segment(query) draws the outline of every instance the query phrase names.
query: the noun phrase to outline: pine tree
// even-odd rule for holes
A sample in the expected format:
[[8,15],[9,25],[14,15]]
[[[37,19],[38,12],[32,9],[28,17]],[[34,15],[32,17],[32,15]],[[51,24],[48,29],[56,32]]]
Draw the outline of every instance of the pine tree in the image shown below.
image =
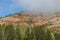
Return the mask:
[[47,30],[46,35],[46,40],[54,40],[52,38],[51,31],[49,30]]
[[4,40],[14,40],[15,34],[14,36],[15,32],[14,27],[13,25],[7,25],[5,31],[5,35],[6,39]]
[[16,32],[15,30],[16,34],[16,40],[22,40],[20,31],[20,27],[18,26],[16,26]]
[[36,40],[45,40],[46,39],[45,36],[46,38],[45,27],[44,29],[45,25],[41,25],[43,26],[37,26],[35,29]]
[[5,40],[5,30],[6,24],[2,24],[1,26],[2,32],[2,40]]
[[32,29],[28,27],[25,33],[25,35],[24,40],[33,40],[34,36]]
[[5,24],[3,24],[1,25],[0,23],[0,40],[5,40],[5,34],[4,36],[5,32]]
[[2,40],[3,36],[2,38],[2,28],[0,24],[0,40]]
[[56,33],[54,34],[55,36],[55,40],[60,40],[60,33]]

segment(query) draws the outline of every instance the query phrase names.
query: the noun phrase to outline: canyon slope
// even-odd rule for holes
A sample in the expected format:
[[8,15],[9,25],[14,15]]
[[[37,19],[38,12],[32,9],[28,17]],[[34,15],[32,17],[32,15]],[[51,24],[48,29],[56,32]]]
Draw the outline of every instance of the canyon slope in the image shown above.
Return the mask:
[[22,12],[20,13],[12,14],[8,16],[4,17],[0,19],[0,24],[7,24],[20,25],[27,25],[36,26],[44,24],[46,22],[46,18],[45,20],[42,16],[38,15],[29,14],[26,12]]

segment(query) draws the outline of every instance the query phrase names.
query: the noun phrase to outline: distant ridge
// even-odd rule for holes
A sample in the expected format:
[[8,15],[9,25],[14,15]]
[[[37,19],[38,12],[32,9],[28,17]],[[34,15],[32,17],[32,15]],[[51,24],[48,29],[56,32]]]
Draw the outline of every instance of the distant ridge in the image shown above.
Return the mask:
[[5,24],[3,23],[7,24],[11,24],[16,25],[14,24],[23,25],[28,25],[35,26],[43,24],[45,21],[46,20],[42,20],[41,17],[42,16],[38,16],[36,17],[31,13],[30,15],[29,12],[21,11],[23,12],[14,13],[16,14],[11,14],[7,16],[0,19],[0,24]]

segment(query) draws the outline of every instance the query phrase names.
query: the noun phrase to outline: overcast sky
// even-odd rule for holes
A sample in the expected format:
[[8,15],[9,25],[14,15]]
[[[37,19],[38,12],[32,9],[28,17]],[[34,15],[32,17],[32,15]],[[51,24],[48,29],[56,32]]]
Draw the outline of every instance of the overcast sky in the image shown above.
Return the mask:
[[10,13],[14,13],[22,11],[58,11],[56,10],[60,11],[60,0],[0,0],[0,16],[4,16],[10,14]]

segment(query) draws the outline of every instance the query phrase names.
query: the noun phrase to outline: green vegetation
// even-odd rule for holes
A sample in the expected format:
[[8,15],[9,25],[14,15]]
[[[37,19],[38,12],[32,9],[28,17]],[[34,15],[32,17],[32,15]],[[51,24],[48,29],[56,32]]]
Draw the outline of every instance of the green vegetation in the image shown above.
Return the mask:
[[10,25],[2,24],[4,25],[0,25],[0,40],[60,40],[60,33],[54,32],[52,32],[46,28],[46,24],[44,25],[38,26],[34,28],[30,27],[32,26],[19,25],[14,26],[9,24]]
[[55,40],[60,40],[60,33],[55,33],[54,36],[55,36]]

